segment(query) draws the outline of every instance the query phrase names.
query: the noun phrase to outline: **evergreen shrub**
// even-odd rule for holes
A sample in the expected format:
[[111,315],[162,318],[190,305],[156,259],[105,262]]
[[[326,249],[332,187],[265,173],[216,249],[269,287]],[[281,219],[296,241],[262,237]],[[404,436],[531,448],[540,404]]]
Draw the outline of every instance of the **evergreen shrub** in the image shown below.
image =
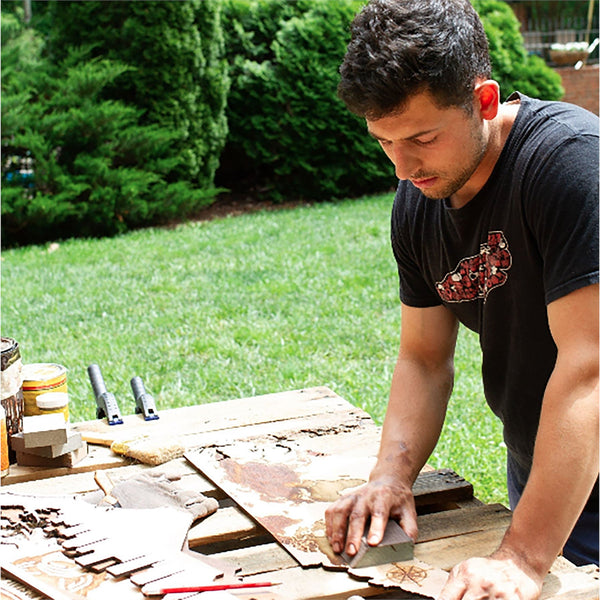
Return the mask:
[[227,65],[224,59],[224,43],[220,19],[221,5],[220,0],[190,0],[185,2],[99,2],[55,1],[50,3],[51,25],[49,51],[55,57],[63,54],[65,49],[87,45],[92,47],[91,56],[119,61],[133,68],[112,82],[107,96],[144,110],[139,124],[155,124],[170,128],[175,134],[172,155],[176,160],[169,175],[170,181],[187,180],[201,187],[211,187],[227,132],[225,109],[228,88]]
[[513,11],[507,3],[499,0],[472,0],[474,6],[482,20],[489,44],[492,65],[493,77],[500,85],[502,101],[506,99],[512,92],[519,91],[529,96],[547,100],[559,100],[564,95],[560,75],[547,66],[540,57],[528,54],[525,48],[523,38],[520,32],[520,24]]
[[[225,101],[228,84],[226,64],[221,57],[223,41],[217,2],[179,3],[98,3],[60,2],[45,9],[44,25],[49,35],[49,44],[33,29],[24,27],[17,11],[2,11],[2,135],[3,163],[2,242],[4,246],[42,241],[64,237],[111,235],[131,228],[185,218],[215,199],[214,174],[226,135]],[[123,34],[116,25],[118,21],[127,31]]]
[[[217,175],[217,183],[238,191],[264,195],[271,198],[307,197],[313,200],[383,191],[396,183],[392,167],[382,154],[377,143],[366,135],[364,123],[349,113],[337,97],[338,72],[349,38],[349,24],[364,2],[357,0],[296,0],[225,0],[223,17],[228,61],[230,65],[231,86],[227,110],[230,132]],[[498,0],[474,0],[474,5],[481,16],[489,39],[494,78],[499,81],[503,100],[514,90],[545,99],[559,99],[563,93],[558,75],[537,57],[527,55],[515,15],[507,4]]]
[[395,185],[393,167],[383,156],[377,143],[367,135],[364,122],[350,113],[337,97],[338,72],[349,38],[349,25],[361,3],[353,0],[296,0],[227,0],[224,4],[223,20],[231,82],[227,111],[229,134],[217,176],[217,183],[231,189],[276,200],[301,197],[316,200],[355,196],[375,191],[389,189]]

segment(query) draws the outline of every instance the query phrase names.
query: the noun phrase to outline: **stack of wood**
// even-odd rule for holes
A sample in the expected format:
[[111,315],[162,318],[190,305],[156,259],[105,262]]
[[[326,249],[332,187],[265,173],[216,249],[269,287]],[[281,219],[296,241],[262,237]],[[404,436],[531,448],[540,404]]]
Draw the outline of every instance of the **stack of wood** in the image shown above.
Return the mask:
[[10,446],[16,454],[17,464],[24,466],[47,467],[71,467],[87,456],[87,446],[80,433],[72,432],[62,413],[53,413],[44,415],[28,416],[23,418],[23,431],[10,436]]

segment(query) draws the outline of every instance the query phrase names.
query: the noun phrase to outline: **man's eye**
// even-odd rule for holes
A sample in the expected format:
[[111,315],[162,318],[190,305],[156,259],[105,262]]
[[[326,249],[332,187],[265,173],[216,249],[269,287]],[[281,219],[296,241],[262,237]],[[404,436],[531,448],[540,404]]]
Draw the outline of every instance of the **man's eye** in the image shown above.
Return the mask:
[[421,146],[425,146],[431,144],[435,141],[437,136],[432,138],[419,139],[415,139],[414,141],[417,145]]

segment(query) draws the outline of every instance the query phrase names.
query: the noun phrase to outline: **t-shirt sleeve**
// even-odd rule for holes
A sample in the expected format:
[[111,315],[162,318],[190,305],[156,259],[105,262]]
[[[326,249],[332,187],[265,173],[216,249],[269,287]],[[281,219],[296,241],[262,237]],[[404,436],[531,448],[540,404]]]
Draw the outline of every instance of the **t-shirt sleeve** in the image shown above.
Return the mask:
[[546,157],[537,173],[530,173],[525,205],[526,219],[537,241],[542,260],[546,305],[582,287],[598,282],[599,243],[598,236],[599,212],[598,201],[599,183],[598,162],[599,158],[598,137],[594,135],[574,135],[567,138]]
[[399,295],[402,303],[412,307],[422,308],[440,305],[442,301],[438,295],[425,280],[421,270],[418,266],[415,254],[420,243],[414,231],[409,235],[410,228],[408,223],[408,219],[417,217],[407,209],[410,199],[402,193],[400,186],[395,198],[391,221],[391,243],[394,256],[397,264],[399,279]]

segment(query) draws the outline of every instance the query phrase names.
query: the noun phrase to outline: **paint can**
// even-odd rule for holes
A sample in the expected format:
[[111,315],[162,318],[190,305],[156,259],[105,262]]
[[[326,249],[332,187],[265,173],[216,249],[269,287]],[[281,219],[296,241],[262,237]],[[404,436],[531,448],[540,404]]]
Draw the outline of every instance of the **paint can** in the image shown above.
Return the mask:
[[39,415],[40,414],[62,413],[67,423],[69,420],[69,395],[65,392],[47,392],[37,396],[36,403]]
[[51,392],[67,392],[67,371],[65,367],[61,365],[53,363],[33,363],[23,365],[23,379],[22,386],[24,402],[24,416],[32,416],[42,414],[39,409],[37,403],[37,398],[41,395]]
[[7,475],[9,471],[9,460],[8,439],[6,423],[6,412],[0,403],[0,477],[3,477]]
[[13,338],[0,337],[1,359],[1,373],[0,382],[1,404],[4,409],[7,432],[8,436],[22,431],[23,421],[24,401],[22,391],[22,364],[19,345]]

